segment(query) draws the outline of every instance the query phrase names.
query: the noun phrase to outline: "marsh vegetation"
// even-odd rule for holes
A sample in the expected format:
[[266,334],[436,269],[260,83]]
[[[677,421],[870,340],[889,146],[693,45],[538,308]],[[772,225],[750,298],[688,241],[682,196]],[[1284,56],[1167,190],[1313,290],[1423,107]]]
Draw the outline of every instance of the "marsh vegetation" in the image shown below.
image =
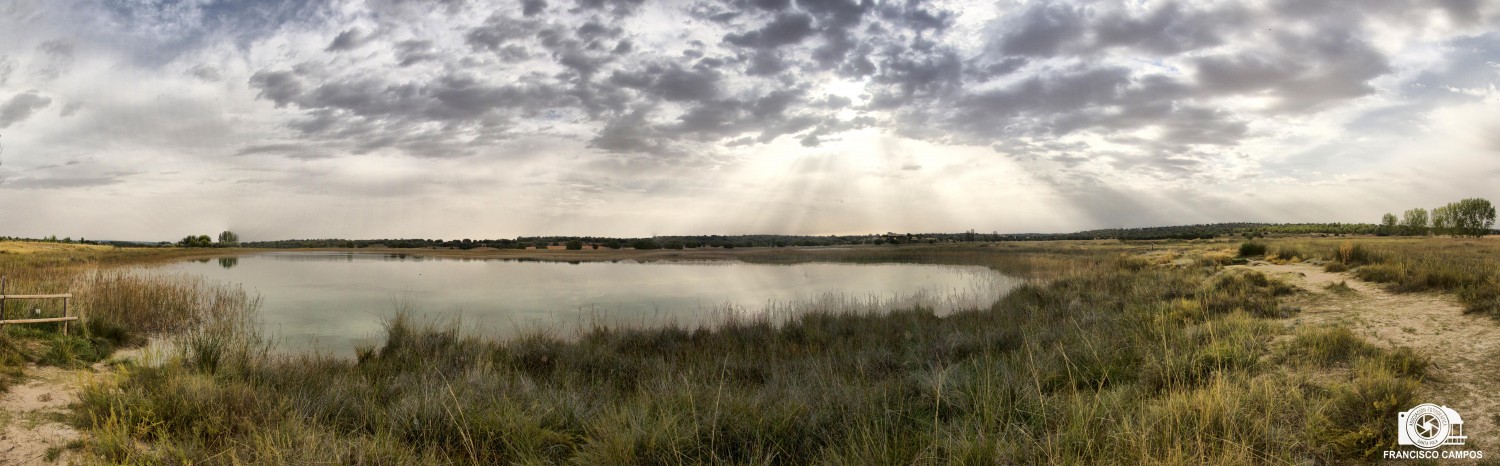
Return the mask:
[[[1495,265],[1489,240],[1364,240],[1270,239],[1258,256],[1235,242],[1081,242],[870,248],[743,257],[768,261],[827,260],[984,265],[1028,281],[992,305],[938,316],[925,307],[865,314],[807,307],[788,320],[728,319],[713,326],[591,327],[573,336],[539,332],[506,339],[486,338],[451,322],[420,320],[410,312],[391,312],[379,343],[334,354],[276,354],[255,325],[257,299],[232,284],[144,279],[108,266],[159,257],[119,257],[112,251],[0,256],[5,272],[36,288],[71,287],[81,294],[108,290],[82,305],[91,322],[73,359],[84,362],[155,336],[152,357],[114,361],[113,376],[84,389],[70,419],[88,434],[76,447],[87,461],[111,463],[303,464],[317,462],[375,464],[638,463],[881,464],[940,463],[1280,463],[1369,459],[1393,445],[1390,421],[1435,382],[1427,354],[1369,342],[1344,325],[1299,323],[1296,296],[1337,290],[1300,288],[1251,267],[1236,266],[1236,255],[1276,263],[1316,262],[1406,291],[1435,289],[1456,292],[1476,312],[1493,312]],[[54,332],[9,328],[4,337],[7,370],[15,372],[28,363],[77,364],[43,358],[39,350],[64,343]]]

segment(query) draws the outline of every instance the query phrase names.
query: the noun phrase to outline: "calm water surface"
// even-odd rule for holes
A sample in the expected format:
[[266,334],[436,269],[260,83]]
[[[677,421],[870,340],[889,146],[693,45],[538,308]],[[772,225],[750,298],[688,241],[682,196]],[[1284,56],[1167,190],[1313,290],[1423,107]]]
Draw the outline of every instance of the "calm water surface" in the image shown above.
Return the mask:
[[458,318],[465,327],[504,338],[524,330],[545,329],[567,335],[588,325],[637,326],[674,322],[693,326],[722,319],[727,312],[739,315],[781,315],[814,309],[873,312],[921,305],[942,313],[989,306],[1020,282],[984,267],[895,264],[866,265],[823,263],[768,265],[733,262],[590,262],[576,263],[438,258],[376,254],[318,253],[270,253],[175,264],[150,272],[200,275],[211,280],[240,284],[263,299],[260,315],[268,335],[277,339],[279,349],[345,352],[357,344],[378,344],[382,321],[404,305],[419,317],[444,321]]

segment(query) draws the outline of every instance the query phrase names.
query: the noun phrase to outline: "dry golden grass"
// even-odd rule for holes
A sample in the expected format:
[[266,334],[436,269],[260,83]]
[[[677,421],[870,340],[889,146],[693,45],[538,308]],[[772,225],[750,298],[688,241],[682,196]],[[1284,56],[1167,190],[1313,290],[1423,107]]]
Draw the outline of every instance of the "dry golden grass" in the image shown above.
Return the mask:
[[50,253],[95,252],[102,252],[116,249],[111,246],[80,244],[24,241],[0,241],[0,254],[27,254]]

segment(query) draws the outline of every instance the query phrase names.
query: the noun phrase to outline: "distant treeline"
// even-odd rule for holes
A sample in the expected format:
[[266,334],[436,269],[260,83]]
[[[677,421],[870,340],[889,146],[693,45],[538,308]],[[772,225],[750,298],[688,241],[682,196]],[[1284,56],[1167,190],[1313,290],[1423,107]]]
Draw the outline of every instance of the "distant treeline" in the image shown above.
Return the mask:
[[1468,198],[1435,208],[1430,213],[1424,208],[1415,208],[1405,211],[1399,220],[1393,213],[1385,213],[1376,232],[1377,235],[1424,236],[1428,234],[1459,236],[1480,236],[1493,233],[1492,228],[1496,220],[1496,209],[1490,201],[1482,198]]
[[1331,236],[1354,235],[1373,235],[1381,232],[1380,225],[1357,223],[1310,223],[1288,224],[1252,223],[1221,223],[1162,227],[1101,229],[1067,233],[1025,233],[1019,234],[981,233],[973,231],[958,233],[886,233],[882,234],[813,236],[799,235],[724,235],[660,236],[648,238],[623,238],[588,236],[535,236],[510,239],[371,239],[361,240],[339,239],[300,239],[241,243],[242,247],[263,248],[363,248],[367,247],[472,249],[479,248],[514,249],[561,247],[572,249],[688,249],[704,247],[734,248],[753,247],[824,246],[872,244],[924,244],[977,242],[1114,239],[1127,240],[1208,239],[1223,237],[1245,237],[1325,235]]
[[113,245],[123,247],[158,247],[162,246],[207,247],[237,246],[255,248],[351,248],[384,247],[388,248],[515,249],[558,247],[573,249],[688,249],[706,247],[728,248],[889,244],[922,244],[1013,241],[1082,240],[1110,239],[1127,240],[1206,239],[1226,237],[1258,238],[1271,236],[1428,234],[1493,234],[1493,207],[1465,209],[1479,211],[1489,217],[1478,222],[1467,220],[1475,215],[1459,215],[1458,203],[1469,207],[1474,201],[1467,200],[1434,210],[1432,226],[1428,227],[1426,212],[1408,211],[1404,219],[1397,220],[1390,214],[1379,224],[1355,223],[1225,223],[1136,228],[1099,229],[1068,233],[981,233],[973,230],[959,233],[885,233],[881,234],[810,236],[806,235],[711,235],[659,236],[647,238],[624,238],[589,236],[525,236],[512,239],[302,239],[238,242],[238,235],[226,231],[220,234],[217,243],[205,235],[189,236],[178,242],[92,241],[51,236],[37,239],[0,236],[0,241],[13,240]]

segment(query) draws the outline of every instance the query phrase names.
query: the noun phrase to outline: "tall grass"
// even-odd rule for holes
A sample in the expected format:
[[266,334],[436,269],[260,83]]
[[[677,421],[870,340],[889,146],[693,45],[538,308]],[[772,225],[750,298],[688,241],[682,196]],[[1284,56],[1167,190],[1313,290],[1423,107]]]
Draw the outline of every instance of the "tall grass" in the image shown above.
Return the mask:
[[[1046,268],[1046,279],[1024,283],[990,308],[939,316],[920,308],[881,313],[813,311],[782,319],[738,318],[703,327],[591,328],[576,336],[535,333],[504,341],[478,337],[450,323],[416,321],[400,312],[387,321],[383,345],[358,349],[353,356],[269,354],[246,313],[220,313],[177,338],[176,353],[159,366],[126,367],[115,381],[86,388],[75,419],[93,435],[88,451],[99,462],[444,464],[579,463],[587,464],[740,463],[774,464],[1051,463],[1283,463],[1342,460],[1367,453],[1364,429],[1386,428],[1390,421],[1363,404],[1369,397],[1408,396],[1416,389],[1415,360],[1360,364],[1371,376],[1322,382],[1308,375],[1324,366],[1274,365],[1304,350],[1272,343],[1286,329],[1274,319],[1296,312],[1279,301],[1295,289],[1255,271],[1222,271],[1214,260],[1203,267],[1158,266],[1100,251],[1048,251],[1027,259],[970,253],[941,256],[947,262],[1034,263]],[[253,300],[233,300],[235,310],[253,310]],[[1383,350],[1369,348],[1356,361],[1381,357]]]
[[[72,293],[75,297],[69,301],[69,314],[83,317],[80,325],[72,325],[69,335],[63,335],[61,323],[6,325],[0,333],[0,390],[24,377],[24,368],[32,363],[65,367],[83,367],[106,358],[118,347],[140,344],[150,337],[178,333],[203,325],[206,316],[222,314],[249,301],[249,297],[236,287],[213,284],[186,277],[146,277],[120,271],[114,266],[136,266],[204,254],[200,252],[165,249],[128,250],[106,247],[0,241],[0,275],[6,278],[6,292],[10,294],[43,294]],[[7,318],[36,315],[43,317],[61,316],[63,310],[62,301],[7,300],[2,310]]]

